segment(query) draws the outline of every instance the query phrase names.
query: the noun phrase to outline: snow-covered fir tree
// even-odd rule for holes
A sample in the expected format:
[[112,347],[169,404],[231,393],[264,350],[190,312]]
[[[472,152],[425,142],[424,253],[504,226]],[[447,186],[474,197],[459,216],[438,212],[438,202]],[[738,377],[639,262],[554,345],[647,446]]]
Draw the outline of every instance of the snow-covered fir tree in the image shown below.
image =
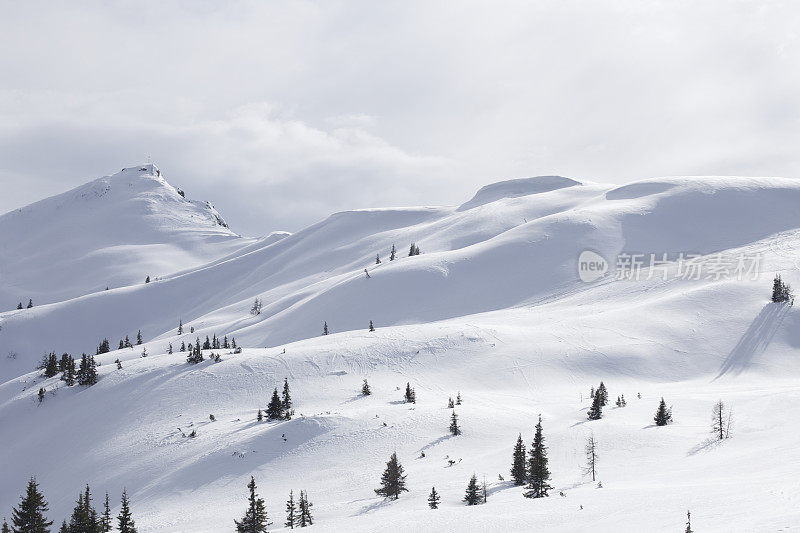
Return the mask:
[[241,521],[234,521],[237,533],[261,533],[267,531],[267,526],[271,524],[268,518],[264,500],[258,497],[256,490],[256,484],[253,476],[251,476],[251,480],[247,485],[249,492],[247,509]]
[[375,489],[375,493],[381,496],[395,500],[398,499],[401,493],[408,490],[406,487],[406,477],[404,470],[397,457],[396,452],[393,452],[382,475],[380,488]]
[[547,449],[545,445],[540,414],[535,430],[534,440],[531,448],[529,452],[528,471],[528,490],[525,494],[526,497],[533,498],[548,497],[548,491],[553,488],[549,485],[550,473],[548,466]]
[[525,484],[527,478],[526,457],[526,449],[520,433],[513,449],[512,460],[511,475],[514,485],[520,486]]

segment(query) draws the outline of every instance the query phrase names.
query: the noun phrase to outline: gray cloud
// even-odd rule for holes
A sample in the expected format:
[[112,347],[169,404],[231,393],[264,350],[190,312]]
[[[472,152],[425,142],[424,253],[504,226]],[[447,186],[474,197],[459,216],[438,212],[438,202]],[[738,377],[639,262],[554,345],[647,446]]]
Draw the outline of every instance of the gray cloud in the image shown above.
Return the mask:
[[461,204],[479,186],[494,180],[549,173],[616,183],[658,175],[693,174],[800,175],[800,161],[795,154],[800,136],[800,79],[797,34],[799,8],[789,4],[750,2],[457,2],[333,2],[84,3],[79,13],[73,5],[30,2],[5,4],[0,31],[0,213],[141,161],[150,154],[172,182],[185,188],[191,196],[211,200],[238,231],[256,235],[276,229],[296,230],[337,210],[369,206],[432,203]]

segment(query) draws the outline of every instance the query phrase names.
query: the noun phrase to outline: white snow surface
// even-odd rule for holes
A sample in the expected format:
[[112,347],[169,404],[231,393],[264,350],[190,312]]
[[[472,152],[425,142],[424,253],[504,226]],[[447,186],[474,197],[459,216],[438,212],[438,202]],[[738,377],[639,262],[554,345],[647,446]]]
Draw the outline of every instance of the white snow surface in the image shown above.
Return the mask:
[[[288,491],[308,490],[318,531],[682,531],[690,509],[694,531],[800,531],[800,434],[791,423],[800,394],[800,315],[789,305],[768,302],[774,274],[797,286],[800,246],[800,181],[777,178],[683,177],[646,180],[618,187],[557,177],[530,178],[488,185],[462,206],[356,210],[336,214],[295,234],[277,233],[258,239],[241,238],[219,224],[212,208],[182,199],[153,166],[142,165],[0,217],[3,278],[0,323],[0,441],[3,445],[0,515],[9,515],[30,476],[35,474],[50,504],[49,516],[60,525],[85,482],[91,484],[97,504],[107,490],[115,503],[126,486],[140,532],[230,531],[246,506],[246,484],[253,474],[276,529],[282,528]],[[620,252],[704,254],[710,262],[718,252],[761,257],[759,279],[662,279],[578,281],[577,257],[588,248],[612,261]],[[45,352],[91,353],[105,336],[113,346],[141,329],[146,344],[101,355],[100,380],[94,387],[68,387],[33,370]],[[527,499],[508,482],[512,448],[519,433],[529,446],[540,413],[549,452],[553,491],[548,499]],[[217,349],[222,361],[188,365],[182,353],[167,354],[167,348],[213,335],[235,337],[243,353]],[[297,410],[293,421],[256,423],[255,415],[288,377]],[[406,470],[409,490],[396,502],[375,496],[382,468],[394,450]],[[589,387],[605,382],[613,399],[624,393],[628,407],[607,407],[600,421],[587,421]],[[709,433],[712,405],[720,398],[733,410],[732,438],[716,443]],[[584,440],[591,432],[599,440],[601,489],[582,473]],[[467,508],[460,499],[473,472],[489,486],[488,504]],[[456,407],[464,435],[450,437],[448,399],[460,391],[465,403]],[[674,424],[655,428],[652,416],[662,395],[673,408]],[[430,511],[425,501],[433,485],[442,496],[442,508]],[[13,306],[29,294],[46,304],[18,311]],[[417,404],[401,402],[407,381],[417,390]],[[265,303],[259,316],[248,314],[256,296]],[[374,395],[360,396],[361,380],[368,379]],[[40,386],[49,391],[40,406],[35,396]],[[407,257],[412,241],[423,255]],[[397,259],[389,261],[391,244],[397,245]],[[333,334],[321,336],[324,320]]]

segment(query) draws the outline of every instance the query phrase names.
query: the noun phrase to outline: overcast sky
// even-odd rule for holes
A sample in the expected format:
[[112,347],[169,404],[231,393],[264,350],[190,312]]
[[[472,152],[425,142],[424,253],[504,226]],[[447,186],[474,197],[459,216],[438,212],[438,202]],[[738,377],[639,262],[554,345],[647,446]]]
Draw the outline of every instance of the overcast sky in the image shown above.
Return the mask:
[[694,1],[606,1],[442,2],[438,1],[290,2],[0,2],[0,213],[153,158],[170,182],[185,189],[189,197],[212,201],[238,232],[254,236],[281,229],[295,231],[338,210],[380,206],[463,203],[482,185],[505,179],[546,174],[617,183],[655,176],[713,174],[800,176],[800,11],[796,2]]

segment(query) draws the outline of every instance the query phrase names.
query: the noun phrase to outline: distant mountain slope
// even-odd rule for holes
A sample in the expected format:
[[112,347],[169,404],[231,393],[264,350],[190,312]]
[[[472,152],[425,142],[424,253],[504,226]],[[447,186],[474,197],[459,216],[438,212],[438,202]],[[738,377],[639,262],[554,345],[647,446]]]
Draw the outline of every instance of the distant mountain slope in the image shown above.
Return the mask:
[[229,229],[220,214],[207,202],[185,199],[177,189],[168,183],[154,165],[139,165],[93,181],[69,191],[0,216],[0,309],[11,309],[19,301],[26,303],[30,297],[38,304],[60,301],[100,290],[144,282],[146,276],[156,277],[203,264],[228,254],[253,241],[239,236]]
[[[182,271],[146,285],[142,283],[65,302],[0,314],[0,350],[16,352],[18,359],[0,364],[0,375],[8,378],[28,370],[45,351],[89,352],[106,336],[113,344],[141,329],[146,340],[171,337],[180,320],[197,328],[195,335],[234,335],[247,346],[275,346],[320,334],[324,321],[336,332],[366,328],[370,320],[381,327],[435,321],[556,299],[589,288],[577,278],[577,257],[586,248],[602,254],[612,263],[620,251],[706,254],[745,246],[800,226],[800,182],[769,178],[678,178],[650,180],[619,187],[546,177],[540,185],[535,178],[486,187],[471,208],[427,207],[360,210],[338,213],[293,235],[272,235],[207,264]],[[248,314],[253,300],[257,296],[264,302],[260,316]],[[407,257],[411,241],[422,247],[421,256]],[[397,249],[397,260],[388,261],[393,243]]]

